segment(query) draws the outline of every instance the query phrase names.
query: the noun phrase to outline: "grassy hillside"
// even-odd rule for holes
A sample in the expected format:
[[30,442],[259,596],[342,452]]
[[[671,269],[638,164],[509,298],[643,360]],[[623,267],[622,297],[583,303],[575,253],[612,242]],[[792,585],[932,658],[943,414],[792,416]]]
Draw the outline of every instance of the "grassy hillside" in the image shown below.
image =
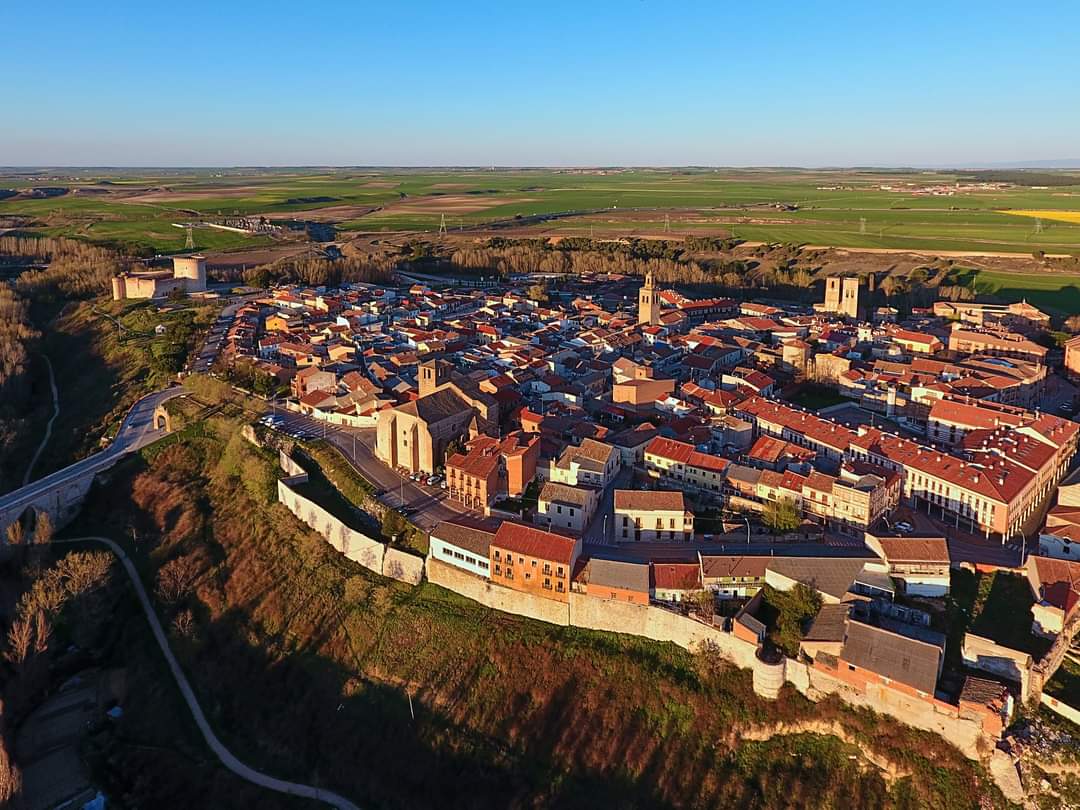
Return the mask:
[[[347,561],[273,501],[274,460],[244,443],[232,423],[215,419],[200,436],[130,462],[93,496],[76,531],[103,531],[118,539],[139,537],[136,556],[152,586],[165,568],[193,583],[160,607],[173,626],[176,645],[214,725],[238,755],[280,776],[325,784],[368,807],[968,807],[1001,805],[1000,797],[980,771],[942,740],[831,702],[815,705],[788,691],[774,704],[755,698],[747,673],[669,645],[618,635],[560,628],[491,611],[429,583],[414,589],[377,576]],[[804,734],[740,742],[741,731],[810,719],[839,721],[852,745],[831,736]],[[887,779],[860,753],[869,750],[894,765],[900,777]],[[151,782],[157,767],[184,768],[143,755],[137,764]],[[127,754],[119,752],[109,767],[128,768]]]

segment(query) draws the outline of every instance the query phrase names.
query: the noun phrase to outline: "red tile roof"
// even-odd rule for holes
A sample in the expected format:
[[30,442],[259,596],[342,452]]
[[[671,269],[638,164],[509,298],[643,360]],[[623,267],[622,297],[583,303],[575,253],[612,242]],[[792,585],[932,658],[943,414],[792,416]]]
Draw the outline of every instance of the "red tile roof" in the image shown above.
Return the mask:
[[501,524],[491,545],[522,555],[569,565],[573,558],[577,542],[574,538],[507,521]]

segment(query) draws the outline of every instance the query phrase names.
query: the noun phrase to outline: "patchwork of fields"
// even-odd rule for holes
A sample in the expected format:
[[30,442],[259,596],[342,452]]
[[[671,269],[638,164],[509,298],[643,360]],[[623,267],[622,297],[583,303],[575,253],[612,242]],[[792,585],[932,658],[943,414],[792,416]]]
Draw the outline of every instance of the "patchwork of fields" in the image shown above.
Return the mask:
[[[333,221],[341,232],[436,232],[444,221],[450,231],[478,232],[497,221],[517,234],[621,236],[632,235],[733,235],[744,240],[923,251],[1080,253],[1080,175],[1075,186],[956,188],[957,175],[922,172],[757,170],[634,170],[630,171],[482,170],[343,170],[183,171],[64,177],[0,176],[0,187],[21,193],[0,200],[0,214],[26,217],[35,231],[132,245],[145,250],[181,250],[187,234],[171,223],[230,215],[262,215],[273,219],[316,218]],[[199,250],[222,250],[257,245],[266,238],[196,228],[195,239]],[[33,199],[26,192],[33,187],[67,188],[63,195]],[[937,194],[913,190],[935,185]],[[561,215],[541,222],[529,218]]]

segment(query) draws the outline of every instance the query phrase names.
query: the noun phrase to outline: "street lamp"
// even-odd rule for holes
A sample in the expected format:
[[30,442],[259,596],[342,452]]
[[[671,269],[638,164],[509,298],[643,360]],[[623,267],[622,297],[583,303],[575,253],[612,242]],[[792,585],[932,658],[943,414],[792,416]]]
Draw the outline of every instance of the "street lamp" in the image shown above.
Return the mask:
[[744,521],[746,522],[747,530],[747,544],[749,545],[751,541],[751,534],[750,525],[749,521],[748,516],[744,515]]

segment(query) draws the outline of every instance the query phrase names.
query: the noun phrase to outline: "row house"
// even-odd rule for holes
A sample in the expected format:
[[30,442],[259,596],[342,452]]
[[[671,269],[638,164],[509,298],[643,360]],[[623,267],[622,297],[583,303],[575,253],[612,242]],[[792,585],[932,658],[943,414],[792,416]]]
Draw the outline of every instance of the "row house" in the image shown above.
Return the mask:
[[693,444],[657,436],[646,446],[644,456],[645,470],[649,476],[684,490],[694,490],[719,497],[722,491],[727,467],[731,464],[725,459],[698,451]]
[[653,491],[621,490],[616,489],[614,495],[614,535],[617,541],[681,541],[688,542],[694,538],[694,514],[686,509],[683,491]]
[[570,585],[576,563],[581,553],[581,539],[567,536],[511,522],[506,520],[499,527],[490,543],[489,552],[490,579],[494,583],[521,592],[566,603],[569,602]]

